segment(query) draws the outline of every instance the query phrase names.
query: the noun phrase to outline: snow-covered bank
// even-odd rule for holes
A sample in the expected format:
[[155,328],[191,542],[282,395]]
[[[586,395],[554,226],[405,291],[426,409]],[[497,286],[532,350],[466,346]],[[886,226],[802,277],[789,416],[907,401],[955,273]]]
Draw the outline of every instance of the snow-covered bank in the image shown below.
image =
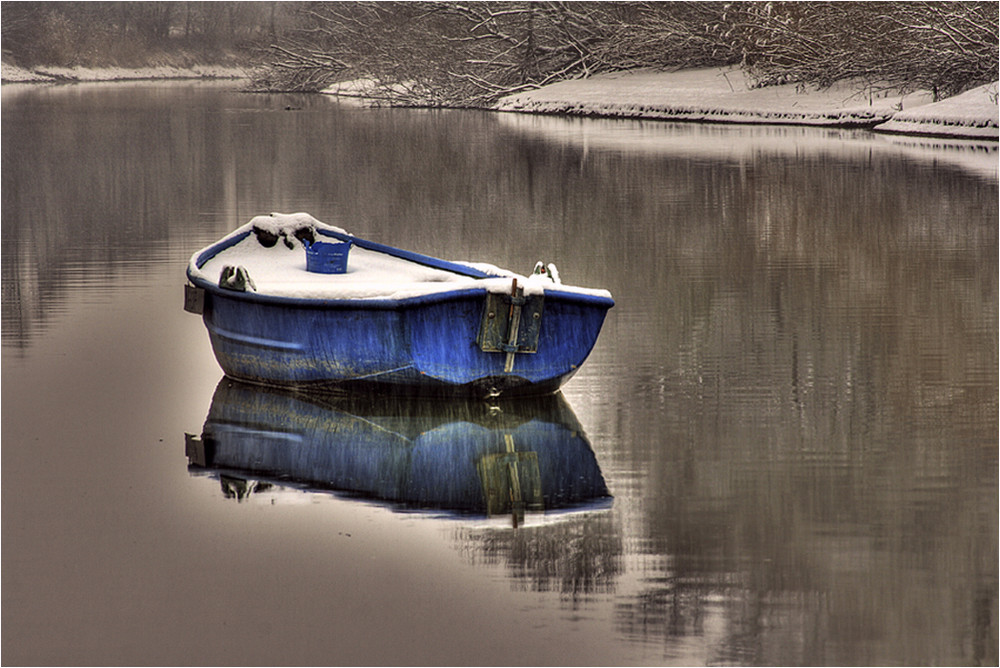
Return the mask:
[[99,68],[77,67],[40,67],[30,70],[6,63],[2,63],[0,74],[3,83],[97,82],[172,79],[241,79],[248,76],[244,68],[216,65],[202,65],[189,67],[157,66],[134,68],[106,67]]
[[875,127],[876,131],[910,134],[998,139],[998,84],[994,83],[970,90],[957,96],[897,113],[888,121]]
[[[561,82],[501,99],[494,107],[499,111],[644,119],[725,123],[869,127],[886,123],[900,114],[926,107],[932,100],[929,92],[919,92],[906,95],[881,93],[870,96],[859,92],[855,86],[840,84],[824,90],[788,85],[752,88],[741,70],[735,66],[667,72],[648,70],[614,73]],[[931,109],[923,116],[921,134],[997,139],[997,108],[995,96],[991,105],[981,104],[983,95],[975,105],[958,95],[955,107],[942,107],[943,113]],[[887,132],[914,133],[909,127],[890,127],[878,128]],[[933,122],[934,132],[927,132],[927,125]]]
[[0,80],[4,83],[41,83],[54,81],[51,77],[42,76],[30,70],[4,62],[0,62]]

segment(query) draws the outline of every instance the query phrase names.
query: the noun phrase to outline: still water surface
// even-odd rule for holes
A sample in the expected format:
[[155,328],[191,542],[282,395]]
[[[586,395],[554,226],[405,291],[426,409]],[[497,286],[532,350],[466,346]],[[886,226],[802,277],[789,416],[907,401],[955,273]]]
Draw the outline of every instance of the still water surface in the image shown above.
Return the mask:
[[[998,660],[997,253],[997,144],[892,139],[858,131],[558,119],[469,112],[366,110],[315,97],[242,95],[225,85],[2,87],[3,662],[67,664],[996,664]],[[201,320],[181,310],[185,263],[193,252],[256,214],[304,210],[365,237],[452,259],[478,259],[527,273],[538,259],[556,263],[567,283],[610,289],[617,301],[590,361],[554,400],[516,406],[420,405],[389,401],[331,405],[226,383],[215,362]],[[470,433],[506,434],[533,429],[548,435],[535,448],[545,500],[558,509],[528,512],[517,529],[503,507],[487,518],[471,458],[502,457],[494,450],[470,453]],[[345,465],[321,439],[346,421],[387,435],[369,454],[368,482],[394,479],[390,504],[327,489]],[[208,461],[184,437],[221,425],[236,435],[292,422],[301,428],[268,462],[246,449]],[[431,475],[469,503],[422,503],[402,481]]]

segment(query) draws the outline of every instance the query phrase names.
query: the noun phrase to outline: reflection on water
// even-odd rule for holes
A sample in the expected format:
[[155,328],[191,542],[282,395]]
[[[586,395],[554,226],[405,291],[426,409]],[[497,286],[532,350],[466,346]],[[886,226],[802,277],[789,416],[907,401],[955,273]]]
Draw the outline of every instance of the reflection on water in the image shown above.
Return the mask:
[[[887,138],[860,131],[726,127],[448,112],[347,109],[325,98],[242,95],[218,86],[3,88],[2,249],[4,414],[4,606],[4,663],[331,663],[589,663],[826,665],[997,664],[998,202],[996,144]],[[610,289],[617,299],[590,359],[557,399],[535,403],[461,406],[308,398],[221,382],[202,323],[181,310],[183,268],[189,255],[258,212],[303,210],[366,237],[452,259],[480,260],[528,272],[538,259],[555,262],[566,282]],[[178,641],[232,613],[241,591],[241,624],[220,629],[219,654],[191,655]],[[201,429],[189,474],[176,436]],[[204,537],[249,535],[256,541],[237,552]],[[354,535],[350,545],[331,542],[346,525]],[[517,494],[527,521],[511,526]],[[517,635],[517,642],[497,643],[497,627]],[[357,504],[347,493],[383,501]]]
[[526,527],[516,531],[487,530],[466,526],[454,529],[452,538],[468,561],[476,566],[502,566],[509,575],[513,591],[551,592],[559,595],[561,601],[576,611],[603,598],[614,597],[625,569],[625,547],[621,529],[612,513],[600,513],[582,513],[562,518],[559,522]]
[[968,172],[996,180],[998,173],[998,147],[995,141],[883,135],[857,129],[759,125],[699,124],[653,121],[622,121],[610,119],[591,119],[510,113],[499,116],[501,126],[516,130],[519,134],[541,138],[551,143],[576,146],[587,152],[591,150],[636,153],[651,155],[731,161],[761,155],[801,156],[807,150],[810,154],[864,161],[878,155],[920,162],[947,164]]
[[612,501],[591,446],[563,395],[494,401],[425,399],[402,396],[329,396],[300,394],[223,379],[218,385],[200,437],[187,435],[186,451],[190,473],[218,478],[223,496],[240,502],[255,494],[273,495],[282,488],[304,491],[330,490],[391,504],[394,509],[431,512],[439,516],[509,516],[507,523],[520,531],[504,531],[495,523],[459,523],[452,536],[470,563],[507,566],[518,589],[553,591],[582,600],[596,593],[611,593],[622,562],[622,541],[609,511]]
[[327,397],[298,394],[223,379],[218,386],[200,439],[189,435],[186,450],[193,473],[210,472],[219,476],[226,495],[240,499],[263,488],[258,480],[235,484],[234,474],[301,484],[310,489],[329,489],[394,503],[404,508],[434,509],[491,516],[512,514],[514,525],[524,521],[525,513],[609,505],[609,494],[595,456],[572,410],[561,395],[518,401],[436,400],[390,396]]

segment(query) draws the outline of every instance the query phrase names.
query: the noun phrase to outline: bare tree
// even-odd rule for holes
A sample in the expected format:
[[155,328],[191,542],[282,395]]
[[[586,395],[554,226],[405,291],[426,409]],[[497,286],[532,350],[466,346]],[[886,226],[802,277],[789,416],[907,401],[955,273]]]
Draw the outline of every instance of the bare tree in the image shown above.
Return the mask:
[[375,3],[314,3],[300,9],[301,26],[288,41],[273,47],[273,58],[264,78],[272,77],[280,88],[303,90],[341,78],[362,78],[371,83],[371,91],[395,104],[445,104],[451,106],[480,106],[506,94],[556,81],[604,71],[644,66],[703,65],[730,62],[735,56],[721,39],[718,24],[724,11],[721,3],[485,2]]
[[255,41],[276,38],[285,27],[285,16],[289,11],[283,3],[217,2],[189,2],[173,1],[151,2],[115,1],[111,2],[3,2],[2,11],[4,58],[25,66],[45,65],[138,66],[172,60],[211,63],[228,52],[237,52],[241,58],[248,61]]
[[170,57],[209,62],[235,51],[249,62],[255,49],[266,46],[267,66],[260,70],[255,83],[259,89],[313,91],[346,79],[365,81],[367,93],[395,105],[484,106],[504,95],[558,81],[608,71],[646,67],[695,67],[740,63],[757,85],[794,82],[823,87],[851,79],[861,88],[928,89],[943,97],[998,79],[998,6],[996,2],[583,2],[508,0],[417,2],[173,2],[4,2],[2,16],[4,56],[22,64],[137,66]]
[[771,2],[734,4],[726,22],[726,37],[740,54],[744,66],[760,85],[798,81],[825,87],[839,80],[858,79],[873,85],[907,89],[924,88],[947,96],[997,79],[998,55],[998,4],[991,2],[914,2],[892,3],[870,2]]

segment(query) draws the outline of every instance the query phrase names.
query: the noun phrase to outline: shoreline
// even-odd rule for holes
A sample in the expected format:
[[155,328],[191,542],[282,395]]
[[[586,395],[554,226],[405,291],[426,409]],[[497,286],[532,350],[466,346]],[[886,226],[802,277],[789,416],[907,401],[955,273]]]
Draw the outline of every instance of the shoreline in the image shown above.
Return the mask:
[[28,69],[2,62],[0,70],[0,81],[1,85],[16,84],[57,84],[170,80],[234,80],[247,78],[247,71],[244,67],[220,65],[199,65],[187,67],[165,66],[152,66],[136,68],[112,67],[70,67],[44,66]]
[[997,82],[934,103],[927,90],[904,94],[892,91],[864,94],[863,89],[843,82],[823,90],[791,84],[753,89],[740,69],[733,67],[717,67],[670,72],[639,70],[599,75],[585,79],[569,80],[502,98],[494,107],[496,111],[571,116],[763,125],[786,125],[869,129],[882,133],[997,141],[1000,137],[998,130]]
[[[508,113],[720,124],[801,126],[868,129],[883,134],[995,141],[1000,140],[1000,116],[997,104],[998,83],[983,86],[934,103],[929,92],[921,91],[906,94],[890,91],[869,92],[865,97],[863,89],[845,82],[821,91],[792,84],[753,89],[738,67],[720,67],[675,71],[636,70],[603,74],[583,79],[568,80],[502,98],[488,110]],[[37,67],[31,70],[3,63],[0,78],[3,84],[42,84],[187,80],[236,80],[248,78],[247,68],[218,65],[185,67],[159,66],[132,68]],[[358,90],[339,83],[319,93],[364,102]]]

